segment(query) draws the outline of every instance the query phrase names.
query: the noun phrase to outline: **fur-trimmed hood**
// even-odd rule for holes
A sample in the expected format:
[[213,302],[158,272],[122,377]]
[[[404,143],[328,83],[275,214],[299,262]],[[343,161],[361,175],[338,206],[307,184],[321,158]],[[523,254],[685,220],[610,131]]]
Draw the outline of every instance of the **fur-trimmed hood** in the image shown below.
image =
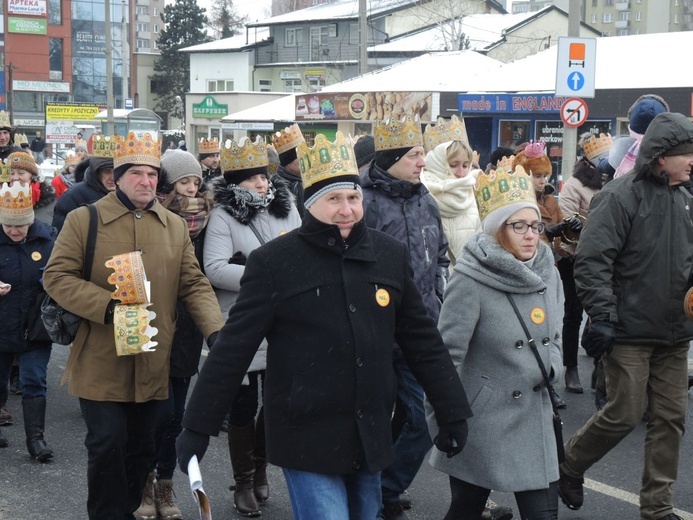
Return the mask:
[[38,201],[34,205],[34,210],[36,210],[47,206],[55,202],[57,199],[55,192],[52,186],[47,181],[43,181],[38,183],[40,188],[40,196]]
[[[214,179],[212,183],[212,191],[214,195],[215,205],[219,206],[224,209],[227,213],[240,223],[247,226],[255,217],[259,208],[247,204],[246,200],[239,198],[239,186],[227,183],[223,176]],[[267,207],[268,213],[278,219],[287,219],[290,213],[293,203],[293,196],[286,181],[281,178],[275,176],[270,179],[270,186],[274,186],[275,191],[273,199]]]
[[573,176],[582,183],[585,187],[597,190],[601,189],[602,185],[602,181],[600,173],[591,161],[583,157],[576,164],[573,171]]

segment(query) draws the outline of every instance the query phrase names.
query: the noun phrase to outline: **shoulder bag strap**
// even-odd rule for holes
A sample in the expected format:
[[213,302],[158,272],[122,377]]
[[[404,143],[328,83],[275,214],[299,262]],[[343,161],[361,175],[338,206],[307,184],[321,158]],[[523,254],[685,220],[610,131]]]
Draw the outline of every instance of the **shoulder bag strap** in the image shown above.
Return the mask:
[[252,221],[251,220],[248,224],[248,225],[259,241],[261,245],[265,245],[266,241],[259,232]]
[[541,371],[546,386],[549,391],[549,394],[553,410],[555,415],[559,416],[557,408],[552,390],[553,388],[550,382],[546,368],[538,352],[535,342],[528,329],[511,294],[505,293],[527,337],[529,345],[536,359]]
[[88,207],[90,216],[89,227],[87,239],[85,264],[83,278],[88,281],[90,280],[94,257],[96,242],[96,237],[98,226],[98,212],[94,204],[89,204]]

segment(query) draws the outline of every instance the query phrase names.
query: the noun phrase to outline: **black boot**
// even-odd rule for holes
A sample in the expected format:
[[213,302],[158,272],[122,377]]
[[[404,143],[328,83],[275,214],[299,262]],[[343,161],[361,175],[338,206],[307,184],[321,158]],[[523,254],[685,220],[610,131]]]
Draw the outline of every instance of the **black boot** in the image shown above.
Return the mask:
[[37,397],[22,400],[26,438],[26,443],[29,454],[40,462],[46,462],[51,459],[54,455],[53,451],[47,446],[43,436],[45,424],[46,397]]
[[556,408],[560,409],[564,409],[567,408],[567,404],[565,402],[561,397],[555,390],[552,386],[550,390],[552,394],[554,403],[556,404]]
[[254,493],[256,498],[259,503],[263,503],[269,499],[269,488],[266,469],[267,464],[265,434],[264,417],[264,410],[261,410],[255,426],[255,444],[254,459],[255,463],[254,486]]
[[572,367],[566,367],[565,372],[565,381],[566,391],[573,393],[577,393],[582,394],[584,391],[580,381],[577,365]]
[[229,426],[228,436],[229,450],[235,482],[234,499],[234,505],[239,515],[250,517],[256,517],[262,514],[254,492],[254,484],[255,462],[254,458],[255,442],[254,422],[244,427]]

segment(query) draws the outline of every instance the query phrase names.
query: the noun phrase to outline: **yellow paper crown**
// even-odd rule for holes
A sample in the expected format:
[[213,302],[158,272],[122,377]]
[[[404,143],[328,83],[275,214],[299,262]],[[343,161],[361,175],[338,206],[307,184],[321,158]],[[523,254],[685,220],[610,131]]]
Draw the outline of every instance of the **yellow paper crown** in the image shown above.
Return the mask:
[[74,153],[70,152],[67,152],[65,156],[64,165],[67,166],[72,166],[77,165],[80,161],[79,157]]
[[353,147],[350,141],[346,139],[343,133],[338,131],[334,142],[330,142],[323,134],[316,134],[315,145],[311,148],[303,141],[297,149],[304,191],[316,183],[336,177],[359,175]]
[[536,204],[536,197],[531,179],[522,166],[518,165],[513,172],[500,169],[492,170],[487,174],[480,174],[477,179],[474,190],[481,221],[492,212],[504,206],[518,202],[524,202]]
[[267,147],[264,141],[258,136],[255,143],[247,138],[241,147],[234,140],[227,140],[221,150],[221,168],[223,172],[243,170],[264,167],[268,165],[269,160],[267,152]]
[[156,168],[160,168],[160,157],[161,151],[157,141],[153,139],[149,133],[145,133],[140,140],[133,132],[129,132],[127,136],[124,140],[117,140],[114,157],[114,169],[126,164],[147,165]]
[[19,146],[21,146],[21,144],[28,144],[28,138],[26,134],[20,133],[16,133],[14,139],[14,143]]
[[115,155],[116,145],[121,139],[119,136],[95,135],[92,144],[92,155],[96,157],[107,158],[113,159]]
[[9,115],[4,111],[0,111],[0,128],[4,128],[11,129],[12,126],[11,123]]
[[281,130],[272,135],[272,143],[278,154],[281,154],[299,146],[300,143],[304,143],[305,139],[298,125],[293,123],[292,125]]
[[9,165],[10,164],[5,164],[4,162],[0,161],[0,183],[10,183],[12,182],[11,177],[11,169]]
[[454,114],[449,121],[446,120],[441,117],[438,118],[435,125],[427,125],[423,134],[425,151],[427,152],[433,149],[441,143],[452,141],[463,141],[468,143],[468,138],[464,119],[460,119]]
[[597,137],[596,135],[592,135],[583,142],[582,147],[588,160],[592,160],[609,151],[613,143],[612,135],[602,133]]
[[200,138],[198,144],[199,154],[215,154],[220,152],[220,144],[218,138],[215,137],[208,140],[209,139],[204,138]]
[[3,183],[0,189],[0,220],[2,224],[11,225],[20,225],[31,224],[34,218],[32,198],[30,185],[22,186],[18,181],[11,184]]
[[504,156],[497,162],[496,168],[495,166],[496,171],[512,172],[514,168],[513,165],[516,156],[512,155],[508,157]]
[[114,256],[105,262],[106,267],[116,271],[107,278],[108,283],[116,287],[112,294],[112,298],[120,301],[121,304],[134,304],[149,303],[146,288],[146,276],[142,259],[142,253],[138,251]]
[[374,134],[374,142],[376,152],[394,149],[405,148],[410,148],[423,145],[423,137],[420,124],[414,120],[411,116],[406,116],[401,122],[394,118],[387,120],[381,120],[375,121]]

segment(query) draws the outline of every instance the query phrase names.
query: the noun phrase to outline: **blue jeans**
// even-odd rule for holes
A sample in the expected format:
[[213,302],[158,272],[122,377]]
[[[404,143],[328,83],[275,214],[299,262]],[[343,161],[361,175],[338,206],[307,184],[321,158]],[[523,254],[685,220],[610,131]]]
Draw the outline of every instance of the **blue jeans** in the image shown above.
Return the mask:
[[[47,347],[31,349],[16,354],[18,358],[20,373],[20,386],[22,390],[22,398],[27,399],[46,396],[46,378],[47,368],[51,353],[51,346]],[[15,353],[0,353],[0,393],[7,392],[8,384]]]
[[374,520],[381,506],[380,473],[371,473],[364,469],[352,474],[344,475],[332,475],[306,472],[287,468],[283,468],[284,474],[291,500],[294,520],[312,520],[318,518],[322,520]]
[[393,464],[382,472],[382,487],[383,503],[393,503],[399,501],[399,495],[409,487],[414,479],[427,453],[432,446],[432,442],[425,417],[423,389],[416,380],[400,351],[398,349],[394,355],[393,363],[398,382],[397,399],[400,410],[396,413],[402,413],[404,421],[400,432],[393,446],[395,458]]
[[163,401],[159,409],[158,420],[156,431],[156,446],[157,458],[156,462],[157,478],[161,480],[167,480],[172,479],[177,462],[175,445],[176,439],[182,430],[182,421],[185,410],[186,399],[191,378],[169,378],[169,397],[167,401]]

